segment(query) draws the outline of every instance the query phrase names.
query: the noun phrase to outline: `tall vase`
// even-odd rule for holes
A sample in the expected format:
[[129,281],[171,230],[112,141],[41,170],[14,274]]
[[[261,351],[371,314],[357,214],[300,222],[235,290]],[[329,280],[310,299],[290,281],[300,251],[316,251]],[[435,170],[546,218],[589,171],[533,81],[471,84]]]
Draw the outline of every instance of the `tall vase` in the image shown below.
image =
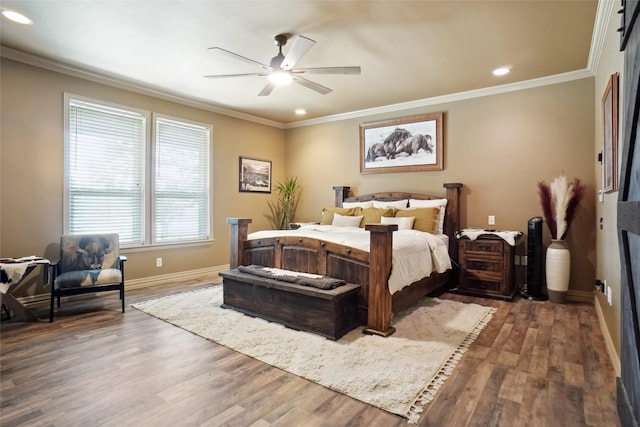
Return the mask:
[[564,240],[552,240],[551,244],[548,246],[546,254],[546,276],[547,288],[550,301],[556,303],[564,303],[568,292],[570,272],[570,252]]

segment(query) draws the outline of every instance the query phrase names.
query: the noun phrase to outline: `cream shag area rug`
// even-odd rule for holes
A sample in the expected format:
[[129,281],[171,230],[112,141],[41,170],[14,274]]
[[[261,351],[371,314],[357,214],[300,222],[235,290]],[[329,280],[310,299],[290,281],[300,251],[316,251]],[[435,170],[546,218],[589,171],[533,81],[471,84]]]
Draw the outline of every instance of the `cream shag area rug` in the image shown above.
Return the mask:
[[311,333],[292,330],[279,324],[248,316],[230,309],[222,309],[222,285],[133,304],[135,308],[193,333],[271,365],[387,411],[405,417],[412,423],[417,422],[424,405],[431,401],[460,358],[490,319],[495,309],[473,304],[466,304],[453,301],[425,298],[392,317],[396,332],[388,338],[362,334],[362,327],[356,328],[336,342]]

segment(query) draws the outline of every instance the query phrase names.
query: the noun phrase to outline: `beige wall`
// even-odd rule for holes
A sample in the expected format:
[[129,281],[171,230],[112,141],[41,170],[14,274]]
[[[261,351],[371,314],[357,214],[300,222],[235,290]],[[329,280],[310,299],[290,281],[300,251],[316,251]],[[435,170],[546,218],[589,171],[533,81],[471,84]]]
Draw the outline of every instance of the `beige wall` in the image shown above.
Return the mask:
[[[618,191],[603,195],[603,201],[596,204],[596,221],[597,239],[596,252],[597,264],[596,277],[602,280],[606,280],[612,291],[612,305],[608,304],[606,297],[601,293],[596,293],[597,303],[601,311],[610,337],[616,352],[620,352],[621,287],[621,269],[619,253],[617,230],[617,205]],[[595,79],[595,120],[596,128],[595,134],[594,157],[602,150],[603,140],[603,131],[601,99],[611,75],[616,72],[620,73],[619,87],[621,94],[624,83],[624,54],[619,51],[620,37],[617,29],[620,25],[620,18],[615,8],[609,20],[604,44]],[[596,163],[595,171],[598,187],[601,187],[601,177],[602,169],[600,163]],[[619,101],[620,110],[619,129],[623,128],[624,115],[621,108],[624,104],[622,96]],[[618,165],[620,163],[623,140],[623,135],[619,131],[619,154]],[[601,217],[602,228],[598,225]]]
[[[273,161],[273,178],[276,182],[284,178],[284,131],[279,129],[199,109],[31,66],[3,58],[1,64],[1,109],[0,184],[0,257],[35,255],[57,258],[58,244],[63,227],[63,93],[66,92],[213,125],[212,176],[213,199],[212,204],[214,242],[210,244],[177,248],[155,248],[150,250],[127,252],[126,276],[129,280],[226,265],[229,261],[229,231],[225,219],[231,216],[244,216],[251,212],[258,227],[267,228],[267,202],[272,195],[252,193],[239,193],[238,188],[238,156],[250,156]],[[35,278],[21,293],[27,295],[42,294],[41,284]],[[155,257],[163,257],[163,268],[155,268]]]
[[[593,141],[594,137],[594,79],[588,79],[443,104],[431,107],[291,129],[287,132],[286,149],[286,170],[288,175],[298,176],[303,192],[298,221],[318,220],[322,207],[333,203],[332,185],[349,185],[358,194],[380,191],[418,191],[437,195],[444,194],[442,182],[460,182],[464,184],[462,203],[462,226],[487,228],[487,215],[496,215],[496,228],[526,232],[527,220],[541,214],[536,183],[542,180],[549,182],[563,171],[569,178],[578,177],[587,186],[586,196],[568,236],[572,257],[570,290],[592,292],[596,266],[595,251],[595,211],[597,184],[594,179]],[[445,112],[444,171],[373,174],[363,175],[359,174],[359,125],[366,122],[403,117],[434,111]],[[517,253],[525,255],[525,248],[522,244]],[[545,227],[545,237],[548,242],[548,231]]]

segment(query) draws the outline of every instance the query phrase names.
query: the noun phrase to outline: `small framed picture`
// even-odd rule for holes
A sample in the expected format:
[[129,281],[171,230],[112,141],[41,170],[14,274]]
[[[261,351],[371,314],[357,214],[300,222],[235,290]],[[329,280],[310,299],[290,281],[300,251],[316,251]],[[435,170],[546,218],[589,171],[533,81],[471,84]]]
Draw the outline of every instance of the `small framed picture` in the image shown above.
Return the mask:
[[241,156],[239,159],[239,192],[250,192],[271,193],[271,172],[272,162],[270,161],[251,158]]

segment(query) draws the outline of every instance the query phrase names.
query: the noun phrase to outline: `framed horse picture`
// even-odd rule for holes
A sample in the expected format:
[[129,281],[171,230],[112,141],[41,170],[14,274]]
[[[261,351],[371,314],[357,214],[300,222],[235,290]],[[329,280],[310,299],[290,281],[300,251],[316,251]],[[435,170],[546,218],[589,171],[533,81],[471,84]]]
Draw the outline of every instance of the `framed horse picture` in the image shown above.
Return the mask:
[[399,172],[424,171],[443,170],[443,112],[438,112],[403,118],[360,124],[360,174]]

